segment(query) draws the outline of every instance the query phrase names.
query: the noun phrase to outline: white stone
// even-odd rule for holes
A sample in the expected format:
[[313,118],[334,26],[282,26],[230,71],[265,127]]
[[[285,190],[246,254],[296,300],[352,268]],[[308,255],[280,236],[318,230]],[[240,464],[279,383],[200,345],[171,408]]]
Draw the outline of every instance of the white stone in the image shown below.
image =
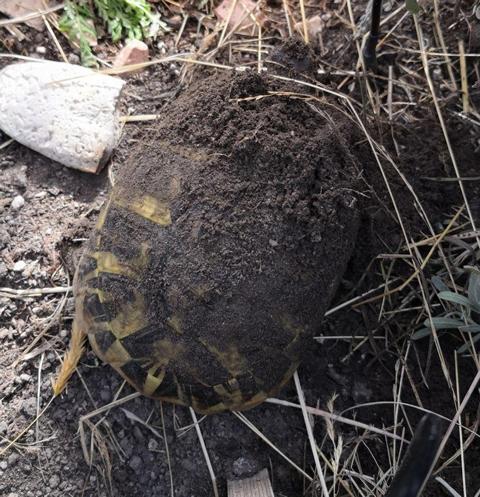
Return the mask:
[[22,144],[69,167],[95,173],[104,165],[117,143],[120,135],[119,108],[119,101],[124,83],[121,79],[99,74],[92,70],[79,66],[58,62],[40,61],[11,64],[0,71],[0,129]]
[[21,260],[15,263],[13,267],[13,271],[17,272],[21,272],[25,269],[26,265],[26,262]]
[[24,198],[20,195],[18,195],[14,197],[11,203],[11,208],[15,210],[18,210],[24,206],[25,202]]

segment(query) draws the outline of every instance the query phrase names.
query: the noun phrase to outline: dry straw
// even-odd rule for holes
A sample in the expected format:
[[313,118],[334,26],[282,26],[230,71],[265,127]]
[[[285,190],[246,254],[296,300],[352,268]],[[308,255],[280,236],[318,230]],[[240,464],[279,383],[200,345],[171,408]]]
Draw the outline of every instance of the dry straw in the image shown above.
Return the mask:
[[75,370],[81,357],[83,354],[85,347],[85,341],[86,335],[82,329],[74,322],[71,339],[70,348],[64,357],[61,368],[56,380],[53,385],[54,396],[58,396],[63,391],[69,379]]

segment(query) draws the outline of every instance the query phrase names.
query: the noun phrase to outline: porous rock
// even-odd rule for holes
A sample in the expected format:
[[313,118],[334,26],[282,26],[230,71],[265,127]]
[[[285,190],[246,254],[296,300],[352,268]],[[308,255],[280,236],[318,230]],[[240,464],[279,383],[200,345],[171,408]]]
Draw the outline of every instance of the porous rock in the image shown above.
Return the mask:
[[[126,45],[120,51],[115,58],[113,65],[115,67],[122,67],[136,64],[140,64],[148,61],[149,55],[149,50],[147,45],[143,42],[139,40],[134,39],[128,41]],[[137,72],[141,70],[141,68],[133,70]]]
[[49,62],[28,62],[9,65],[0,72],[0,129],[22,144],[69,167],[95,173],[103,166],[117,144],[120,130],[118,111],[119,100],[124,83],[121,79],[99,74],[89,69],[64,63],[48,61]]

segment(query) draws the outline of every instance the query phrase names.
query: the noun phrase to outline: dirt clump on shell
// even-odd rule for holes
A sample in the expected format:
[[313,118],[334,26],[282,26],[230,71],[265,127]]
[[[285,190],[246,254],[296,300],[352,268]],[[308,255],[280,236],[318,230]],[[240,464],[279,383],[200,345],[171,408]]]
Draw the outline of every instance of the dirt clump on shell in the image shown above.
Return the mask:
[[[164,118],[151,128],[148,139],[136,148],[117,178],[113,195],[121,204],[134,205],[147,196],[169,205],[172,223],[167,229],[140,221],[133,211],[111,207],[102,234],[102,250],[116,252],[129,259],[139,258],[142,242],[150,246],[149,263],[135,289],[144,295],[148,323],[159,326],[156,337],[144,337],[153,347],[156,339],[167,339],[180,346],[182,353],[170,359],[169,365],[180,384],[187,385],[192,396],[205,402],[202,409],[225,399],[211,398],[212,392],[203,385],[223,384],[235,376],[246,401],[260,391],[272,393],[287,380],[286,374],[301,359],[331,300],[352,252],[358,226],[357,188],[359,171],[348,142],[354,134],[348,121],[330,107],[317,101],[311,103],[285,95],[285,86],[265,76],[249,73],[240,75],[218,74],[201,79],[164,111]],[[116,290],[114,284],[109,290],[119,309],[129,302],[124,288]],[[169,382],[165,380],[154,396],[170,397]],[[243,364],[224,364],[232,350],[239,354]],[[164,324],[177,319],[182,331],[169,329]]]

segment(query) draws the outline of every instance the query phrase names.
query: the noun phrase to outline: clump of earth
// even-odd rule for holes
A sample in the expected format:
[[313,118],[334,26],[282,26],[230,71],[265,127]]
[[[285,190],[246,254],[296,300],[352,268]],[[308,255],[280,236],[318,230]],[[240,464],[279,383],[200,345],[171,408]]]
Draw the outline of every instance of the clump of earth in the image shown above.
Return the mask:
[[[322,102],[293,98],[270,77],[249,73],[206,77],[194,85],[165,111],[165,117],[151,131],[150,138],[137,147],[119,174],[113,192],[82,261],[76,284],[78,326],[90,334],[92,345],[99,356],[113,364],[128,381],[149,396],[193,406],[198,412],[209,413],[253,407],[276,393],[288,381],[302,359],[337,288],[353,249],[359,221],[356,194],[359,171],[347,140],[354,135],[346,119]],[[105,254],[112,254],[114,264],[105,259]]]

